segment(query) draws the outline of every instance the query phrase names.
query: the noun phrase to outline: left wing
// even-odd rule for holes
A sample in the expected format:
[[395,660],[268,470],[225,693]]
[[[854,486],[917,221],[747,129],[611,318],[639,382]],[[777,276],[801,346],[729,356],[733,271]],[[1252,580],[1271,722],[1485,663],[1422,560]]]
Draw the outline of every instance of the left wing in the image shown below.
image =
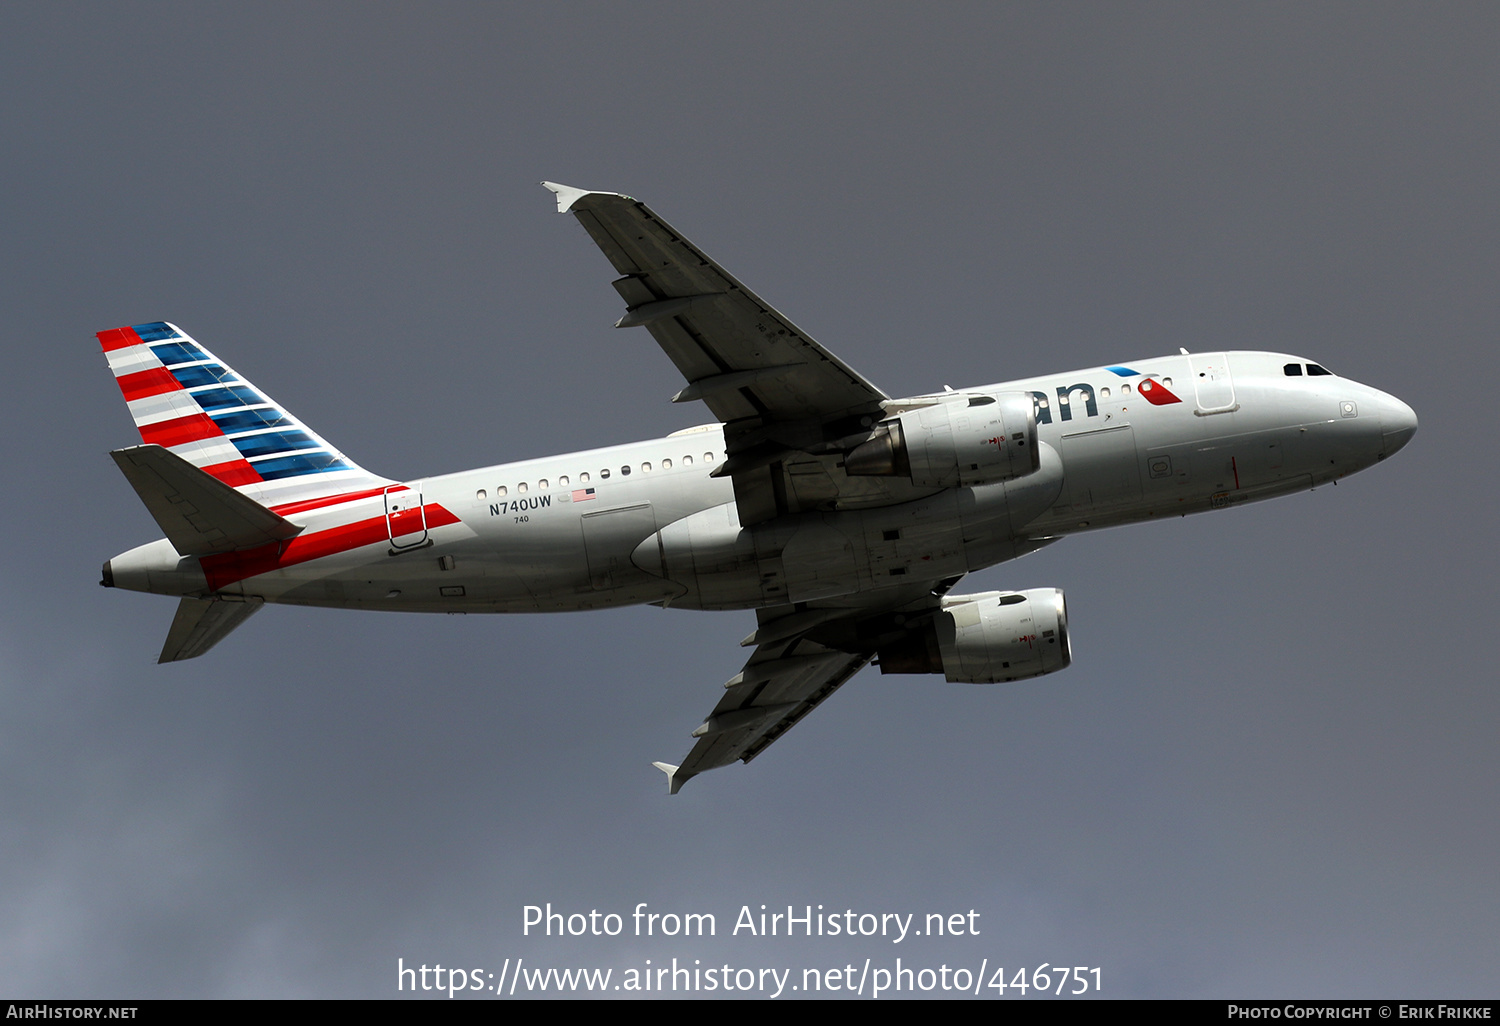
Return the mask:
[[[825,508],[850,489],[849,480],[838,467],[841,455],[835,440],[863,431],[880,418],[888,396],[752,292],[638,200],[626,196],[543,183],[558,196],[558,211],[573,213],[621,276],[613,283],[628,308],[616,327],[645,326],[688,381],[673,402],[703,401],[723,424],[728,458],[712,474],[733,479],[739,519],[746,526],[802,509]],[[864,479],[860,492],[890,487]]]
[[690,384],[673,398],[677,403],[701,399],[723,423],[753,418],[788,421],[829,419],[843,414],[878,409],[886,395],[752,292],[638,200],[614,193],[588,191],[544,182],[558,197],[559,212],[572,212],[623,278],[613,283],[628,307],[617,327],[646,326]]
[[739,761],[749,763],[870,662],[880,650],[914,631],[940,608],[939,598],[957,579],[936,584],[889,591],[878,604],[855,608],[797,608],[788,606],[758,610],[759,628],[741,643],[757,647],[741,672],[724,684],[726,694],[692,735],[698,740],[679,766],[657,761],[654,765],[666,773],[672,795],[692,776]]

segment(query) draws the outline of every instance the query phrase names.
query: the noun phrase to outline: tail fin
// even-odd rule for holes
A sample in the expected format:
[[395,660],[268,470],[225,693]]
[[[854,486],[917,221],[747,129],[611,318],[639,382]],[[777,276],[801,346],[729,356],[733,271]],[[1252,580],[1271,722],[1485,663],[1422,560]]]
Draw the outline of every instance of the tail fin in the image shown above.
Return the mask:
[[392,482],[363,470],[171,323],[155,322],[98,332],[98,338],[145,444],[161,445],[184,460],[268,507],[333,495],[380,488]]

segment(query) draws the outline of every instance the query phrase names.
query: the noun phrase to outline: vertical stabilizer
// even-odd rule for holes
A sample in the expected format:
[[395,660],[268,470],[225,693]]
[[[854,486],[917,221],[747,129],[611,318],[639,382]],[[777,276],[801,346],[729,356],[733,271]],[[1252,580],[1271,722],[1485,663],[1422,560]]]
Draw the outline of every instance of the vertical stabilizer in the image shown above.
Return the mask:
[[366,472],[171,323],[155,322],[98,332],[98,338],[144,443],[163,446],[185,461],[268,507],[379,487],[391,482]]

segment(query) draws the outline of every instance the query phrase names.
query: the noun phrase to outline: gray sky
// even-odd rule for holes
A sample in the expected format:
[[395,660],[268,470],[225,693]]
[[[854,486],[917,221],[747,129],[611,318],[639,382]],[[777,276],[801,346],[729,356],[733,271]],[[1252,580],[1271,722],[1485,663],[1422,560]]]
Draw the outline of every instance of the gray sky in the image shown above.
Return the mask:
[[[1057,964],[1101,966],[1105,996],[1495,996],[1500,952],[1500,781],[1491,392],[1497,369],[1497,20],[1493,5],[47,5],[0,11],[0,292],[7,328],[5,555],[0,574],[0,992],[15,996],[393,996],[396,960],[498,971],[503,959],[624,969],[672,959],[741,966]],[[666,402],[681,381],[646,333],[611,330],[620,308],[604,258],[536,183],[543,178],[638,196],[886,392],[899,395],[1205,348],[1295,351],[1410,402],[1422,429],[1400,456],[1340,485],[1244,509],[1081,537],[969,579],[962,588],[1063,586],[1070,601],[1074,667],[1035,682],[989,689],[865,672],[755,763],[702,776],[670,801],[652,759],[676,760],[740,659],[751,616],[642,609],[540,617],[421,617],[270,607],[202,660],[155,667],[172,602],[96,587],[100,562],[160,533],[104,453],[137,440],[92,333],[161,318],[178,323],[366,467],[399,479],[657,435],[709,418]],[[878,912],[980,911],[980,937],[904,942],[727,937],[741,904]],[[565,910],[715,912],[720,936],[703,940],[522,938],[521,906],[549,902]]]

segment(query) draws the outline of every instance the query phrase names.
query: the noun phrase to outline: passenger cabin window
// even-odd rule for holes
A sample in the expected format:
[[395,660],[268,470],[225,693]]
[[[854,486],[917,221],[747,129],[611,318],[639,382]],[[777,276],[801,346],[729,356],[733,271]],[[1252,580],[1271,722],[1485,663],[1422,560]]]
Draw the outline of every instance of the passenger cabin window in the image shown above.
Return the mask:
[[608,479],[610,476],[610,472],[608,468],[600,470],[601,479]]
[[580,483],[587,483],[590,479],[590,474],[587,472],[582,472],[579,477]]
[[710,463],[714,461],[714,454],[711,452],[706,452],[703,456],[704,462]]
[[673,465],[671,458],[667,458],[662,460],[662,469],[671,469]]
[[547,489],[549,485],[548,479],[543,478],[538,481],[538,485],[539,489]]
[[1108,387],[1103,387],[1101,390],[1101,396],[1107,398],[1111,395],[1111,389]]
[[1309,376],[1331,376],[1331,372],[1316,364],[1307,364],[1307,372]]
[[496,496],[504,496],[508,494],[508,487],[503,485],[496,488]]
[[1121,385],[1122,394],[1132,392],[1132,386],[1128,383]]
[[628,465],[623,465],[620,471],[623,476],[629,476],[631,472],[631,467]]
[[693,463],[693,459],[691,455],[685,455],[683,458],[683,462],[685,465],[689,465]]
[[642,466],[641,468],[643,472],[649,472],[652,468],[652,464],[649,462],[643,462]]
[[1302,376],[1302,366],[1298,363],[1289,363],[1284,366],[1284,376]]
[[476,500],[481,502],[487,499],[487,489],[481,488],[476,491]]
[[523,482],[517,485],[518,493],[525,493],[528,491],[528,487],[527,483]]
[[559,479],[559,487],[566,487],[570,482],[570,478],[566,475],[562,475]]

